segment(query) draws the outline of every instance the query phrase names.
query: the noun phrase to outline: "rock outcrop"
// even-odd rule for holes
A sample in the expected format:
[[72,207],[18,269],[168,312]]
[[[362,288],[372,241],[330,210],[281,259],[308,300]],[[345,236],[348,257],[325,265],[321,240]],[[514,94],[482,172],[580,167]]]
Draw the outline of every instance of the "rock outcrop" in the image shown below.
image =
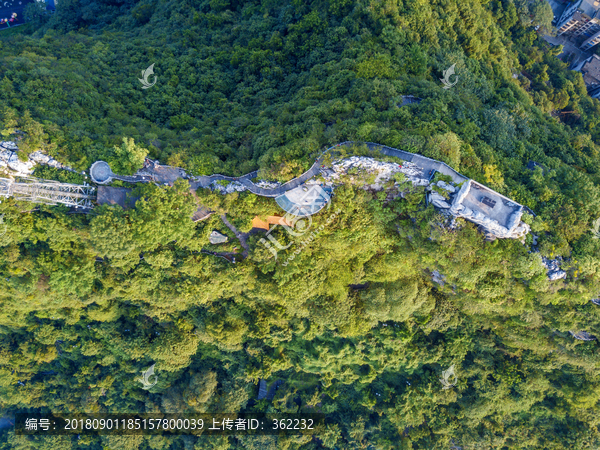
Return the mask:
[[452,185],[440,180],[440,181],[437,182],[437,186],[451,193],[455,193],[457,188]]
[[431,191],[429,195],[429,200],[435,207],[443,209],[448,209],[452,207],[442,195],[435,191]]
[[[508,228],[499,224],[497,220],[491,218],[478,211],[474,211],[463,205],[459,205],[455,208],[454,204],[450,210],[452,214],[470,221],[479,225],[490,234],[498,238],[508,238],[517,239],[523,237],[530,231],[529,225],[523,222],[519,222],[517,226],[513,228]],[[520,216],[514,219],[514,222],[520,220]]]
[[432,279],[432,281],[443,287],[445,284],[445,280],[444,282],[445,276],[441,274],[440,273],[440,272],[436,270],[435,270],[431,273]]
[[561,258],[557,258],[553,260],[547,259],[549,258],[542,257],[542,264],[546,267],[548,279],[551,281],[555,281],[557,280],[566,278],[567,273],[563,270],[561,270],[560,266]]
[[256,182],[255,185],[261,188],[266,189],[275,189],[281,186],[281,183],[277,182],[271,182],[263,180]]
[[27,176],[32,174],[36,165],[40,164],[74,172],[76,171],[68,167],[63,165],[53,158],[38,151],[31,153],[27,161],[21,161],[17,155],[18,149],[17,145],[13,142],[9,141],[0,142],[0,170],[7,170],[11,175],[18,176]]
[[213,190],[219,191],[222,194],[230,194],[234,192],[242,192],[247,190],[247,187],[241,183],[236,181],[229,182],[226,186],[221,185],[217,180],[211,184]]
[[209,236],[209,242],[214,245],[219,244],[225,243],[228,241],[228,237],[219,232],[215,230],[213,230]]
[[389,162],[382,162],[370,157],[358,156],[353,156],[332,163],[332,170],[327,172],[323,175],[327,182],[331,182],[338,180],[340,176],[348,173],[355,169],[363,170],[370,174],[375,174],[376,178],[370,187],[376,190],[383,190],[383,184],[392,178],[395,173],[401,173],[405,175],[406,179],[416,185],[429,185],[428,181],[423,172],[416,164],[406,161],[401,164]]

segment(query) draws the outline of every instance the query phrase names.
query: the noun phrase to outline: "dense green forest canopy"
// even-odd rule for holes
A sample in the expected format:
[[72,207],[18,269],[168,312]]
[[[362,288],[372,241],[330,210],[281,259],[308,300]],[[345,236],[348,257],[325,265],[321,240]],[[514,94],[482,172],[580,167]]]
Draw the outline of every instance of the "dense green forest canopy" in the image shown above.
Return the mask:
[[[528,218],[537,239],[486,241],[473,225],[459,219],[453,231],[424,199],[424,188],[401,185],[405,198],[367,191],[349,180],[337,187],[330,209],[313,217],[312,227],[323,231],[287,265],[281,263],[299,244],[276,260],[260,242],[261,234],[250,234],[248,258],[234,264],[201,251],[240,251],[241,244],[220,217],[223,213],[242,232],[250,231],[252,218],[281,212],[273,200],[244,193],[224,196],[204,189],[191,196],[187,185],[138,187],[136,209],[102,206],[85,216],[66,209],[3,201],[0,208],[7,230],[0,238],[0,417],[22,412],[326,412],[327,431],[315,437],[154,437],[144,436],[18,437],[11,430],[0,434],[1,449],[410,449],[476,448],[481,449],[594,449],[599,447],[600,354],[598,341],[577,341],[568,332],[583,330],[600,337],[600,308],[589,301],[600,293],[600,241],[590,230],[599,214],[600,101],[588,97],[581,75],[568,70],[533,28],[548,25],[547,10],[533,2],[457,0],[185,1],[61,0],[55,14],[29,7],[30,24],[0,35],[1,132],[5,139],[18,138],[22,157],[40,148],[64,163],[85,171],[97,158],[106,160],[122,174],[134,172],[145,154],[197,174],[239,175],[259,168],[261,178],[285,181],[307,169],[321,149],[345,140],[376,142],[433,157],[531,208],[537,216]],[[540,257],[562,257],[567,279],[549,282]],[[273,400],[254,401],[260,379],[285,381]],[[147,392],[135,379],[154,362],[159,383]],[[456,365],[457,387],[444,390],[438,379],[449,366]],[[199,202],[217,213],[197,225],[189,220]],[[153,63],[157,85],[142,90],[139,74]],[[458,82],[445,90],[439,77],[454,63]],[[230,237],[223,248],[208,243],[212,229]],[[403,95],[417,96],[423,101],[401,107]],[[52,170],[41,169],[40,176],[65,177]],[[444,276],[444,285],[431,281],[435,270]],[[291,237],[281,230],[274,234],[283,243]]]

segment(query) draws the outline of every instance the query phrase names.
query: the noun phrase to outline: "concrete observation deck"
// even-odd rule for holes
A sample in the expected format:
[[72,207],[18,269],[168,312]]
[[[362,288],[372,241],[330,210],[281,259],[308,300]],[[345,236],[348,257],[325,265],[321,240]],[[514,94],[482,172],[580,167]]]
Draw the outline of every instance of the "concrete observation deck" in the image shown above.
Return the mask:
[[464,218],[483,227],[486,231],[500,238],[515,238],[524,236],[529,230],[529,226],[521,222],[521,218],[524,212],[524,207],[508,198],[491,189],[472,180],[468,180],[461,188],[453,201],[450,211],[453,215]]
[[275,198],[278,205],[289,214],[298,217],[305,217],[313,215],[320,211],[329,203],[333,190],[331,187],[321,187],[317,185],[311,186],[301,186],[293,189]]

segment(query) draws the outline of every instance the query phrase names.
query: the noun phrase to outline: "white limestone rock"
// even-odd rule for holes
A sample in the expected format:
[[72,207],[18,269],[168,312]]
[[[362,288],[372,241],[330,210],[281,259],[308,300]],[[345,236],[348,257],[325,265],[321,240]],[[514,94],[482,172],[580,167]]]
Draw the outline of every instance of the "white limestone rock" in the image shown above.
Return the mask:
[[18,148],[17,144],[11,141],[3,141],[1,142],[0,143],[0,148],[2,148],[6,150],[13,151],[13,152],[18,150]]
[[439,273],[439,271],[435,270],[432,273],[432,281],[438,284],[443,287],[445,283],[444,278],[445,280],[445,276]]
[[230,182],[227,186],[223,186],[216,181],[212,183],[212,189],[218,191],[222,194],[230,194],[234,192],[242,192],[247,190],[246,186],[236,181]]
[[560,266],[560,258],[556,257],[558,258],[552,260],[545,257],[542,257],[542,264],[549,270],[559,270]]
[[384,183],[391,179],[395,173],[403,173],[408,181],[416,185],[421,185],[426,186],[430,183],[425,179],[422,169],[410,162],[404,162],[401,164],[389,162],[382,162],[370,157],[364,157],[354,156],[332,163],[332,170],[322,170],[321,173],[326,181],[334,181],[340,178],[341,175],[347,174],[353,169],[358,169],[365,171],[369,174],[377,174],[373,185],[364,187],[379,190],[383,188]]
[[76,171],[68,167],[63,165],[53,158],[39,151],[34,152],[29,155],[28,161],[21,161],[17,156],[18,148],[15,143],[9,141],[5,141],[0,143],[0,169],[5,169],[10,171],[13,175],[22,176],[26,176],[32,174],[36,165],[39,164],[45,165],[74,172]]
[[58,163],[49,156],[44,154],[40,151],[35,151],[37,152],[34,152],[29,155],[29,159],[37,163],[50,165],[54,163]]
[[442,195],[435,191],[431,191],[430,196],[430,201],[435,207],[445,209],[449,209],[451,206]]
[[566,272],[560,268],[560,263],[562,262],[562,258],[559,257],[555,259],[551,260],[542,256],[542,264],[546,267],[548,279],[551,281],[555,281],[557,280],[566,278]]
[[550,281],[555,281],[557,280],[566,278],[566,272],[561,270],[557,270],[559,271],[549,272],[548,273],[548,277]]
[[440,181],[437,182],[437,186],[451,193],[455,193],[456,192],[456,188],[453,186],[440,180]]
[[18,157],[16,153],[12,153],[8,160],[8,168],[12,171],[19,175],[30,175],[33,171],[33,167],[35,166],[35,162],[29,160],[25,162],[21,161]]
[[509,237],[514,239],[518,239],[522,238],[527,235],[530,231],[531,229],[529,225],[524,222],[520,222],[518,226],[512,232]]
[[510,230],[514,229],[521,221],[521,220],[523,213],[523,209],[521,206],[517,211],[510,215],[507,225],[507,228]]
[[465,207],[462,203],[464,199],[467,195],[470,189],[471,184],[471,180],[469,180],[463,184],[458,193],[454,199],[451,211],[454,215],[459,215],[459,214],[463,208],[470,211],[470,209]]
[[[414,179],[410,179],[410,180],[414,187],[415,186],[427,186],[429,185],[429,181],[427,179],[423,178],[418,178]],[[399,186],[399,183],[398,184]]]
[[258,181],[254,184],[258,187],[266,189],[274,189],[282,185],[280,184],[282,183],[275,182],[271,182],[263,180]]

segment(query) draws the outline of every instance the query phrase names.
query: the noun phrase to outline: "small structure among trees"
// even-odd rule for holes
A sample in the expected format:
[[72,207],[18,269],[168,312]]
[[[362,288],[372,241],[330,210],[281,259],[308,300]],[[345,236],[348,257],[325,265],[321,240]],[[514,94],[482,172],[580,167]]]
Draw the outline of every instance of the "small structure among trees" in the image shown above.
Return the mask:
[[586,341],[592,341],[597,339],[596,337],[585,331],[581,331],[577,332],[569,331],[570,334],[576,339]]
[[132,189],[128,188],[121,188],[105,186],[99,186],[96,202],[99,205],[107,204],[112,205],[120,205],[124,209],[134,207],[136,202],[140,198],[130,196]]
[[472,180],[468,180],[461,188],[453,201],[450,211],[453,215],[464,218],[479,225],[489,234],[499,238],[518,238],[527,234],[530,228],[527,224],[520,220],[524,211],[523,206],[505,197],[493,190]]
[[265,399],[267,396],[267,384],[266,380],[262,379],[261,379],[259,383],[259,391],[257,399],[260,400]]
[[400,107],[405,106],[411,104],[419,103],[423,100],[420,98],[416,97],[412,95],[403,95],[402,98],[402,103],[399,105]]

